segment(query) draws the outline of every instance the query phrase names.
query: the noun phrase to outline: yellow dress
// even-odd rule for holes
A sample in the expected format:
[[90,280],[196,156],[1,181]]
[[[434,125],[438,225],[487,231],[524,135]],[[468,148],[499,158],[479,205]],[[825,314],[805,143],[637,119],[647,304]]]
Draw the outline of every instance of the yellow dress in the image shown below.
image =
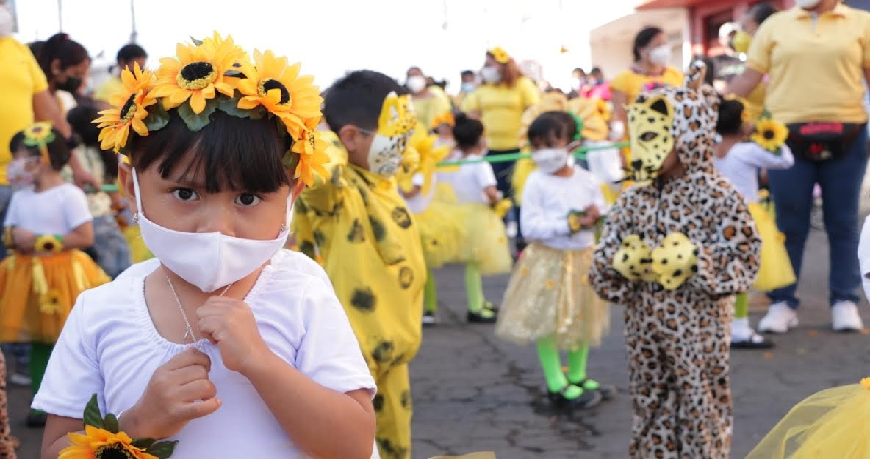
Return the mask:
[[760,257],[760,268],[753,287],[760,291],[769,291],[796,283],[796,277],[784,244],[784,236],[778,229],[772,215],[759,203],[750,203],[748,206],[750,213],[755,221],[756,227],[762,240],[762,245]]
[[110,282],[109,278],[89,256],[79,250],[69,250],[57,254],[32,256],[15,254],[9,256],[0,263],[0,333],[0,341],[5,342],[27,341],[47,343],[55,343],[79,294],[88,289]]
[[862,459],[870,457],[870,442],[867,437],[870,433],[868,419],[870,415],[870,379],[865,378],[861,383],[824,390],[811,396],[792,408],[789,412],[771,431],[746,458],[751,459]]
[[440,183],[435,186],[433,199],[423,212],[413,214],[418,229],[426,263],[428,268],[433,269],[439,268],[449,261],[460,258],[460,250],[469,233],[457,217],[457,210],[451,187],[447,184]]
[[295,205],[292,229],[301,252],[322,263],[346,312],[379,391],[375,401],[377,424],[376,438],[382,457],[409,457],[411,444],[410,424],[412,412],[409,391],[408,363],[416,354],[421,342],[421,317],[423,313],[423,288],[426,281],[426,267],[417,227],[398,191],[395,179],[385,179],[359,167],[347,163],[347,155],[336,135],[325,131],[324,138],[330,145],[327,152],[333,161],[327,167],[332,176],[302,191]]

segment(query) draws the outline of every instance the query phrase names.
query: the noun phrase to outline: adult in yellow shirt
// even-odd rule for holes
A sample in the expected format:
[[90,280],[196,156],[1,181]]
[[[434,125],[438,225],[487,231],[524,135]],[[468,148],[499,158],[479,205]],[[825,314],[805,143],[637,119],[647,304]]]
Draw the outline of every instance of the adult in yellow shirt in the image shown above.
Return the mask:
[[[834,329],[840,331],[862,330],[863,325],[856,306],[862,281],[857,254],[859,237],[859,205],[862,182],[867,164],[867,114],[863,104],[866,80],[870,79],[870,13],[848,7],[837,0],[796,0],[796,7],[773,15],[762,24],[752,41],[744,72],[732,81],[730,91],[740,96],[746,96],[768,75],[765,106],[775,119],[788,125],[791,131],[789,143],[796,159],[792,169],[768,172],[778,226],[785,236],[785,245],[796,274],[799,278],[804,248],[809,231],[814,184],[821,186],[826,229],[830,247],[830,299]],[[785,332],[798,324],[797,309],[799,302],[796,296],[797,283],[769,293],[772,303],[767,314],[759,323],[760,331]],[[832,134],[827,143],[815,143],[806,140],[822,130]]]
[[413,107],[418,120],[422,125],[428,128],[436,117],[452,110],[450,101],[446,94],[437,86],[429,86],[427,79],[419,67],[410,67],[406,74],[406,87],[409,91],[411,95]]
[[684,82],[683,74],[678,70],[667,65],[671,59],[671,48],[662,29],[652,26],[642,29],[635,37],[632,52],[635,61],[630,68],[616,76],[610,83],[613,109],[611,124],[611,137],[615,140],[627,139],[625,105],[633,102],[642,91],[668,86],[680,87]]
[[[524,76],[512,57],[502,49],[497,47],[486,52],[485,64],[480,73],[483,84],[465,97],[461,109],[473,117],[479,118],[485,127],[489,156],[520,153],[520,138],[523,128],[522,115],[530,107],[538,103],[540,99],[540,92],[532,80]],[[512,195],[511,177],[515,161],[493,162],[492,167],[497,179],[497,188],[506,198]],[[525,245],[519,225],[516,241],[518,251],[522,250]],[[518,223],[518,212],[514,208],[514,214]]]
[[109,97],[123,88],[120,76],[122,71],[128,68],[132,70],[135,64],[138,63],[140,67],[144,69],[148,56],[144,48],[135,43],[131,43],[121,47],[116,56],[117,67],[113,69],[113,75],[94,91],[94,99],[99,101],[108,102]]

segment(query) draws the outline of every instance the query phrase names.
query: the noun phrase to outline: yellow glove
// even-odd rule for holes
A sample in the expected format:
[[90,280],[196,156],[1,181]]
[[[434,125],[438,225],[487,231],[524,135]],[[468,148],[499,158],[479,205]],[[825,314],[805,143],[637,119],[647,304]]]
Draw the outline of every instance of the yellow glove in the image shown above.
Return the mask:
[[509,198],[505,198],[500,201],[492,206],[493,210],[499,218],[504,218],[513,206],[513,202]]
[[620,250],[616,252],[613,262],[614,269],[628,279],[632,281],[655,281],[655,275],[651,272],[649,268],[651,261],[651,249],[642,241],[638,235],[630,235],[623,240]]
[[652,251],[652,270],[658,277],[658,281],[666,290],[675,290],[685,283],[691,276],[697,272],[697,261],[698,249],[696,245],[689,240],[687,236],[681,233],[671,233],[662,240],[661,245]]

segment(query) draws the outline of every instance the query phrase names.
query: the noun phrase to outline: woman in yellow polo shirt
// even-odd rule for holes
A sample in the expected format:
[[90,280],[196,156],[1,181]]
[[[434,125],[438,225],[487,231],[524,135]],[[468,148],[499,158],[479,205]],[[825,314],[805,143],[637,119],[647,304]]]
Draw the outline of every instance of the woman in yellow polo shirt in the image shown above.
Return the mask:
[[633,102],[642,91],[665,86],[674,86],[678,87],[683,85],[683,74],[678,70],[667,65],[671,59],[671,49],[663,30],[657,27],[652,26],[642,29],[635,37],[632,52],[635,61],[630,68],[616,76],[610,83],[613,108],[611,124],[611,136],[614,140],[627,139],[625,105]]
[[[511,56],[501,48],[496,47],[486,52],[485,64],[480,73],[483,84],[464,98],[461,109],[473,117],[479,118],[486,128],[486,136],[488,144],[488,156],[520,153],[520,137],[523,126],[522,116],[526,109],[538,103],[541,94],[533,81],[524,76]],[[506,197],[510,197],[512,189],[510,179],[515,161],[491,163],[497,180],[497,188]],[[522,239],[521,229],[518,227],[517,248],[520,252],[525,245]]]
[[418,120],[424,126],[429,127],[437,116],[448,113],[452,111],[451,103],[448,96],[437,86],[429,86],[427,79],[419,67],[410,67],[406,74],[406,87],[411,94],[413,107]]
[[[774,200],[778,228],[785,234],[785,244],[795,272],[799,277],[804,249],[809,230],[814,185],[818,183],[822,190],[825,227],[830,244],[830,268],[829,281],[833,328],[838,331],[860,331],[863,325],[856,306],[862,281],[857,254],[859,235],[859,205],[862,182],[867,164],[867,114],[863,105],[864,83],[870,73],[870,13],[848,7],[837,0],[797,0],[794,8],[773,15],[762,24],[752,40],[744,72],[732,82],[730,91],[740,96],[746,96],[768,75],[765,107],[778,120],[790,126],[789,144],[796,158],[792,169],[769,172],[770,187]],[[785,332],[798,324],[796,309],[799,303],[795,284],[769,293],[772,303],[767,314],[759,323],[760,331]]]

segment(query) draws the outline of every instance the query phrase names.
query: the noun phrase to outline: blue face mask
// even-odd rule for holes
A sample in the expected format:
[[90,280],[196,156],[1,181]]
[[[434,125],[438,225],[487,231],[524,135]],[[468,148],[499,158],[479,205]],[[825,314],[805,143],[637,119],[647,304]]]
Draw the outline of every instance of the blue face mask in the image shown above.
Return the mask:
[[466,93],[474,91],[476,87],[475,83],[471,82],[465,82],[461,84],[461,91]]

